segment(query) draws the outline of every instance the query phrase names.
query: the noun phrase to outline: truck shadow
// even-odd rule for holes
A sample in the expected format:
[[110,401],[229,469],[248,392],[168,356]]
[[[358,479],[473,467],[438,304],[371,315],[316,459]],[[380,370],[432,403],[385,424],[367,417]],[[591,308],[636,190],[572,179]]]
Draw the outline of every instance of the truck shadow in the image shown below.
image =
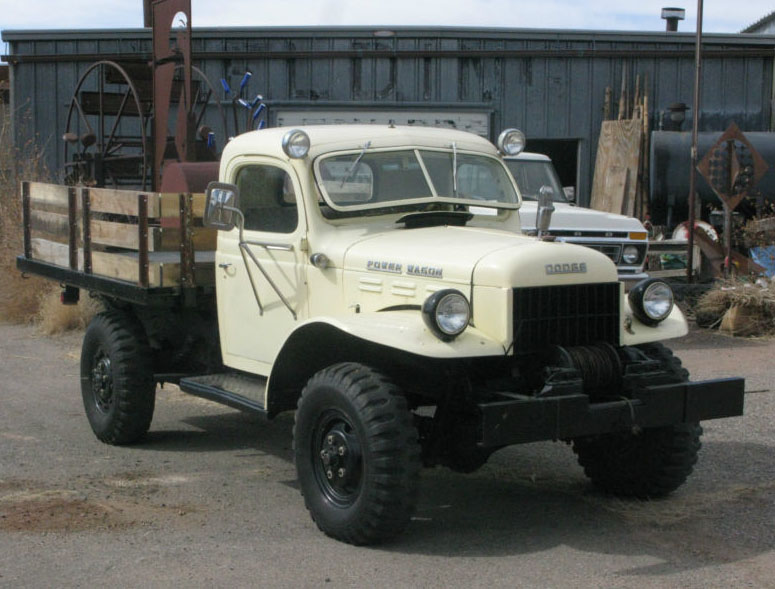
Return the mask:
[[405,535],[385,549],[401,553],[469,557],[533,553],[564,546],[576,551],[611,556],[639,556],[657,562],[619,573],[634,575],[659,575],[720,563],[747,559],[775,548],[775,532],[770,524],[775,518],[775,467],[770,446],[733,442],[706,442],[697,469],[687,483],[668,498],[648,502],[617,499],[598,492],[586,480],[581,470],[546,444],[534,445],[540,459],[528,455],[529,447],[506,449],[479,472],[466,476],[439,469],[424,472],[420,504],[415,518]]
[[[411,554],[464,557],[528,554],[565,546],[576,551],[603,555],[607,558],[626,555],[655,563],[621,572],[632,575],[661,575],[719,563],[741,561],[775,548],[775,530],[768,524],[775,519],[775,470],[771,447],[762,444],[705,440],[698,467],[685,485],[666,499],[642,502],[617,499],[598,492],[588,482],[569,448],[562,444],[543,443],[508,448],[494,455],[489,463],[475,474],[461,475],[442,468],[426,469],[421,474],[421,489],[417,512],[406,532],[395,540],[370,550]],[[237,451],[272,455],[292,463],[292,414],[284,414],[272,422],[236,412],[186,417],[183,421],[197,430],[152,431],[143,447],[148,450],[198,452]],[[281,481],[289,487],[289,501],[298,500],[295,481]]]

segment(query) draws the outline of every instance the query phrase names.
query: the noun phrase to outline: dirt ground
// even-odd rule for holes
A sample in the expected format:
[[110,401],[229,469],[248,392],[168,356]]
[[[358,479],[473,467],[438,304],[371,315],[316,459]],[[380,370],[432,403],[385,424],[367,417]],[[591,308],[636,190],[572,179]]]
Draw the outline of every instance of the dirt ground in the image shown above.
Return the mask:
[[419,510],[404,535],[387,545],[363,549],[337,543],[318,532],[305,510],[296,483],[291,448],[292,417],[284,414],[271,423],[182,393],[169,386],[159,392],[154,420],[147,441],[137,446],[118,448],[98,443],[86,422],[80,397],[78,366],[81,333],[46,338],[27,327],[0,324],[0,587],[168,586],[419,587],[775,587],[775,386],[775,340],[736,340],[699,330],[671,345],[697,379],[739,375],[747,377],[745,417],[706,422],[700,460],[690,481],[668,499],[650,502],[623,501],[603,496],[591,488],[567,445],[544,443],[509,448],[494,455],[489,464],[473,475],[460,475],[440,468],[423,471]]

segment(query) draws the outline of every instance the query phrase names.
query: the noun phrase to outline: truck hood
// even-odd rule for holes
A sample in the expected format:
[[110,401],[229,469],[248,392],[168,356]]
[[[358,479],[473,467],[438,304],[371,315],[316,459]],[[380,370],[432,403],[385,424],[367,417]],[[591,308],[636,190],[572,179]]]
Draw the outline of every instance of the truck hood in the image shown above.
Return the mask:
[[[549,232],[556,231],[579,230],[582,234],[590,232],[598,233],[603,232],[645,232],[644,228],[640,221],[634,218],[625,216],[572,205],[567,203],[554,203],[555,211],[552,216]],[[520,210],[520,220],[523,231],[535,231],[536,225],[537,201],[523,201]]]
[[604,255],[591,249],[566,243],[545,242],[504,231],[483,228],[442,226],[388,232],[365,238],[349,247],[344,257],[344,271],[369,272],[416,278],[425,278],[454,284],[503,287],[614,281],[618,280],[615,265]]

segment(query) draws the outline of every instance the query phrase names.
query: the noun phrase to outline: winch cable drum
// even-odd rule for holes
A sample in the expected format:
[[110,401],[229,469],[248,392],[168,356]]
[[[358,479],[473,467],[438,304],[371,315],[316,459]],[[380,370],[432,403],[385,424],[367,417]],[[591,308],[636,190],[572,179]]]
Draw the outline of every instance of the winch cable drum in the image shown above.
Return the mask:
[[602,343],[597,345],[566,347],[556,347],[557,355],[562,367],[576,369],[583,380],[584,392],[593,396],[611,395],[618,396],[621,389],[622,377],[625,369],[615,348],[608,344]]

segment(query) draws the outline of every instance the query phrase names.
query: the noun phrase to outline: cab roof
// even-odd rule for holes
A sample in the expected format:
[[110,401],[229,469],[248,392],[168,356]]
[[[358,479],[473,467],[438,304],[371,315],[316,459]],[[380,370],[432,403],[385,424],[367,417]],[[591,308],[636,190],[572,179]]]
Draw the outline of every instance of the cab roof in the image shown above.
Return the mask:
[[224,161],[237,155],[252,154],[268,155],[284,159],[288,159],[282,149],[282,137],[292,129],[302,130],[309,136],[311,145],[308,157],[312,159],[329,152],[361,149],[368,141],[371,149],[402,147],[420,147],[449,149],[454,141],[456,148],[465,151],[476,151],[498,156],[498,152],[493,144],[480,136],[473,133],[450,129],[414,126],[374,125],[323,125],[271,128],[245,133],[230,140],[223,152]]

